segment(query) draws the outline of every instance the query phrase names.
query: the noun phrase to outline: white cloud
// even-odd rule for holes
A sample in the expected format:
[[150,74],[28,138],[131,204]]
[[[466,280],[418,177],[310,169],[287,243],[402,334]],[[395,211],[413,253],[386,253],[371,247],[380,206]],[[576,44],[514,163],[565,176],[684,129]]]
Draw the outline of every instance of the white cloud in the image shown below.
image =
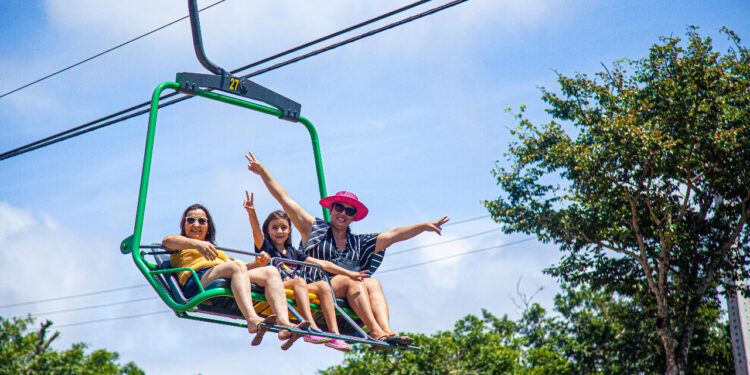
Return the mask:
[[6,241],[9,237],[17,235],[32,226],[37,224],[30,212],[13,207],[6,202],[0,202],[0,219],[5,224],[0,227],[0,241]]

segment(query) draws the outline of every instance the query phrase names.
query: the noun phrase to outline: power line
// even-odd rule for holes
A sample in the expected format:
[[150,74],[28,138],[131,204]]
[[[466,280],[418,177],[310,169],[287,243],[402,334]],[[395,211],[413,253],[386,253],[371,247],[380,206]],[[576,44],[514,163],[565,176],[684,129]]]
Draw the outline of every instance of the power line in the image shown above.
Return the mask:
[[414,247],[394,252],[387,254],[391,256],[404,253],[423,248],[441,245],[448,243],[454,242],[487,234],[498,231],[498,229],[496,228],[490,230],[462,237],[426,245]]
[[[0,95],[1,98],[45,80],[63,72],[101,56],[147,36],[177,23],[190,17],[188,15],[171,22],[158,28],[152,30],[135,38],[129,40],[116,46],[99,53],[95,55],[80,61],[74,64],[47,75],[32,82],[26,84],[15,89]],[[221,0],[199,10],[199,12],[214,6],[225,1],[226,0]]]
[[490,217],[490,215],[482,215],[480,216],[453,222],[455,221],[453,221],[449,222],[443,225],[445,228],[445,226],[449,226],[456,225],[468,222],[474,221],[485,218]]
[[[144,109],[134,113],[94,126],[93,125],[99,122],[104,121],[117,116],[116,114],[109,115],[85,124],[32,143],[6,152],[0,155],[0,160],[6,159],[50,145],[103,127],[108,126],[145,113],[149,112],[149,109]],[[267,68],[262,69],[246,75],[245,77],[250,77],[259,75],[339,47],[370,36],[406,23],[435,13],[469,0],[456,0],[441,6],[440,6],[382,27],[359,35],[341,42],[333,44],[318,50],[291,59]],[[189,95],[183,95],[183,96],[163,104],[159,104],[157,107],[162,108],[193,97]],[[139,104],[128,109],[118,112],[120,115],[149,105],[150,101]],[[160,100],[178,94],[175,92],[159,98]],[[233,70],[230,73],[234,74],[246,68],[245,67]],[[319,39],[324,41],[328,37],[324,37]],[[258,65],[255,63],[248,66]],[[257,62],[264,61],[268,60],[264,59]],[[367,21],[362,23],[367,25]],[[292,49],[288,51],[293,51],[297,49]]]
[[62,328],[83,325],[111,321],[129,319],[160,314],[168,313],[173,313],[173,310],[168,310],[164,311],[159,311],[147,313],[126,316],[93,320],[62,325],[54,326],[54,328]]
[[472,254],[490,250],[509,246],[528,241],[536,239],[536,237],[532,237],[521,240],[507,243],[499,245],[476,250],[469,251],[461,253],[443,257],[405,266],[395,268],[381,271],[378,272],[381,274],[410,268],[417,267],[423,265],[437,262],[457,257],[464,256]]
[[67,309],[48,312],[31,314],[36,316],[49,315],[60,313],[92,309],[97,308],[108,307],[126,304],[144,301],[148,300],[152,300],[159,299],[156,297],[148,297],[144,298],[136,299],[111,303],[96,305],[74,308]]
[[120,287],[116,288],[97,291],[60,297],[31,301],[24,302],[5,305],[0,306],[0,308],[7,308],[39,303],[55,301],[80,297],[102,294],[108,293],[116,291],[132,289],[144,287],[149,285],[133,285],[135,286]]

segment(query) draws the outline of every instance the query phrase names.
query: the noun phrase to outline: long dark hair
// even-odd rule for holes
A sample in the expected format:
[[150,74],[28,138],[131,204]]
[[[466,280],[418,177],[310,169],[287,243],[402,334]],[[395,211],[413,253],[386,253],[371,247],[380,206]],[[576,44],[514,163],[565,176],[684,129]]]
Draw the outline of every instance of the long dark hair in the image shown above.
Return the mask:
[[267,218],[264,222],[262,228],[263,233],[265,237],[271,239],[268,231],[268,227],[271,221],[278,219],[283,219],[287,221],[290,229],[290,233],[284,244],[286,248],[291,246],[291,230],[292,226],[291,221],[288,215],[282,210],[277,210],[270,213]]
[[188,212],[194,210],[199,209],[204,211],[206,215],[208,227],[205,240],[215,245],[215,234],[216,232],[213,220],[207,208],[200,204],[194,204],[190,206],[183,212],[182,217],[180,224],[181,235],[186,236],[185,228],[186,216]]

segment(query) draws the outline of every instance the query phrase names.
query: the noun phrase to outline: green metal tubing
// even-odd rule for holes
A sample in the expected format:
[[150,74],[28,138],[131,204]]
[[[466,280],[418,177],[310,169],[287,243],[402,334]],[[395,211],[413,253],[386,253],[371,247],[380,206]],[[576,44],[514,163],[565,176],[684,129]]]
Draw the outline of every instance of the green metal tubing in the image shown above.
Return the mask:
[[[135,263],[151,285],[167,305],[174,310],[182,311],[192,308],[204,300],[218,296],[230,296],[232,295],[222,288],[205,291],[200,294],[202,298],[194,298],[186,305],[178,304],[170,297],[153,276],[151,270],[140,251],[140,245],[150,172],[154,142],[157,115],[161,93],[166,89],[179,90],[179,83],[167,81],[162,83],[156,87],[152,96],[147,136],[145,147],[143,164],[137,211],[133,234],[121,242],[121,253],[126,254],[131,252]],[[231,97],[202,90],[196,90],[195,95],[276,116],[281,117],[282,111]],[[317,132],[311,122],[302,116],[299,121],[307,128],[311,138],[321,199],[327,195]],[[330,220],[328,211],[324,209],[323,213],[326,220]]]
[[[309,120],[301,116],[299,120],[308,130],[313,146],[314,157],[318,179],[318,185],[321,199],[328,197],[322,163],[322,158],[320,154],[319,140],[316,129]],[[324,220],[330,223],[330,214],[327,208],[323,207],[323,212]]]

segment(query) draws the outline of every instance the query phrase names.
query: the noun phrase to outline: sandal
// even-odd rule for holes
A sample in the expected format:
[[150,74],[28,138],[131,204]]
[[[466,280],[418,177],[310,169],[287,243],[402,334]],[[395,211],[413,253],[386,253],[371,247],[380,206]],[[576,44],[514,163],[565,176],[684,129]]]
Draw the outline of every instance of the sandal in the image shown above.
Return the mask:
[[[398,336],[393,336],[389,339],[394,339],[391,341],[397,344],[406,346],[410,345],[414,343],[414,339],[408,336],[404,335],[396,335]],[[388,338],[387,340],[386,338],[386,342],[389,342]]]
[[385,338],[384,340],[382,336],[379,340],[382,341],[383,341],[389,344],[396,345],[400,344],[400,337],[397,335],[393,335],[395,336],[384,336]]
[[276,315],[269,315],[259,324],[257,332],[251,343],[252,346],[256,346],[260,344],[263,338],[263,335],[270,329],[269,325],[274,325],[276,322]]
[[[304,333],[292,332],[290,337],[281,347],[282,350],[286,350],[290,348],[294,343],[296,340],[305,335]],[[310,322],[307,321],[303,321],[295,326],[294,328],[296,328],[300,330],[306,330],[310,327]]]
[[370,351],[380,351],[389,350],[393,349],[393,347],[389,345],[375,344],[370,344],[370,347],[367,349]]

